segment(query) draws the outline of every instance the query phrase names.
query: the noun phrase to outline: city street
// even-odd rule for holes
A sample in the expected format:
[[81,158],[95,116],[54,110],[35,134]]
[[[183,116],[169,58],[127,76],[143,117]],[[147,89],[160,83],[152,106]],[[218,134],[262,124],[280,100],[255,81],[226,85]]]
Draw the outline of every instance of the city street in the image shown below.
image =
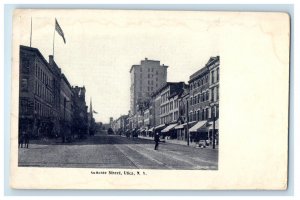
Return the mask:
[[133,169],[137,168],[144,169],[211,169],[216,170],[218,166],[218,150],[208,149],[203,149],[168,143],[160,143],[159,148],[156,152],[154,149],[154,141],[136,138],[126,138],[121,136],[111,135],[96,135],[82,141],[64,144],[54,141],[47,144],[39,143],[34,143],[34,141],[30,144],[28,149],[24,148],[19,148],[19,166],[53,167],[104,168],[124,168]]

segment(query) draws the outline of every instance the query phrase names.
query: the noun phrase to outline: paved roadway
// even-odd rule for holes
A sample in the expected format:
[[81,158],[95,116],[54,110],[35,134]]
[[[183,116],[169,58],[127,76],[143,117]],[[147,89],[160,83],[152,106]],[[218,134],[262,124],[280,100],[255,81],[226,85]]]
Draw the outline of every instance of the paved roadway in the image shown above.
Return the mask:
[[152,169],[217,169],[218,157],[218,150],[208,149],[199,149],[182,145],[166,143],[161,143],[157,151],[154,150],[154,141],[136,138],[135,139],[112,135],[97,135],[80,142],[75,142],[68,144],[64,144],[57,142],[50,142],[50,144],[38,143],[34,144],[31,143],[28,149],[24,148],[19,148],[19,166],[55,167],[103,168]]

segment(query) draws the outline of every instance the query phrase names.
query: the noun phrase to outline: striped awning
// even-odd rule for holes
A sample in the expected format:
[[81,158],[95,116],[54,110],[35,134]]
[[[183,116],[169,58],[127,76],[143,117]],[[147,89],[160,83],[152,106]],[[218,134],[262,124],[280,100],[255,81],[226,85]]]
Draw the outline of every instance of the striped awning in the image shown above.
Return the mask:
[[[215,121],[215,129],[219,129],[219,119]],[[209,130],[212,130],[213,128],[213,122],[211,122],[209,123],[210,127],[209,125]]]
[[[181,124],[174,127],[174,129],[181,129],[186,128],[184,127],[188,124],[186,123],[182,124]],[[192,126],[193,125],[197,122],[196,121],[192,121],[192,122],[187,123]]]
[[148,128],[148,132],[153,132],[154,127],[153,127],[149,129]]
[[171,130],[176,126],[178,125],[176,124],[171,124],[169,125],[160,132],[164,132],[163,133],[170,131]]
[[197,122],[194,126],[189,129],[190,132],[196,132],[203,128],[206,128],[207,121],[205,120],[206,121],[201,121]]
[[155,130],[160,129],[166,126],[164,125],[166,124],[162,124],[157,126],[156,125]]

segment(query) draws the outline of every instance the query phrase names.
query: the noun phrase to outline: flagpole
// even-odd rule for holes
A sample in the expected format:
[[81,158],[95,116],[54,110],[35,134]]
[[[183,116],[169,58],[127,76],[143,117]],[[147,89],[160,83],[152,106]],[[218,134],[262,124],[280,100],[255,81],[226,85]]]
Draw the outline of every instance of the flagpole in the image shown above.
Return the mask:
[[32,45],[32,16],[31,18],[31,23],[30,36],[30,48]]
[[54,49],[55,37],[56,25],[56,23],[54,27],[53,40],[53,59],[54,57]]

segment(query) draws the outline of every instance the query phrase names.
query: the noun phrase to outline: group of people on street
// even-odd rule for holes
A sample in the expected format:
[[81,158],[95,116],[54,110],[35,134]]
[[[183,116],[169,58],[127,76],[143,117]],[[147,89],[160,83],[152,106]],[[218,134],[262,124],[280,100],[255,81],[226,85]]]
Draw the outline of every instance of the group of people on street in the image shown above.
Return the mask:
[[24,147],[27,148],[29,147],[29,135],[27,131],[26,130],[22,130],[21,134],[19,134],[19,147],[23,148],[23,143],[24,145]]

